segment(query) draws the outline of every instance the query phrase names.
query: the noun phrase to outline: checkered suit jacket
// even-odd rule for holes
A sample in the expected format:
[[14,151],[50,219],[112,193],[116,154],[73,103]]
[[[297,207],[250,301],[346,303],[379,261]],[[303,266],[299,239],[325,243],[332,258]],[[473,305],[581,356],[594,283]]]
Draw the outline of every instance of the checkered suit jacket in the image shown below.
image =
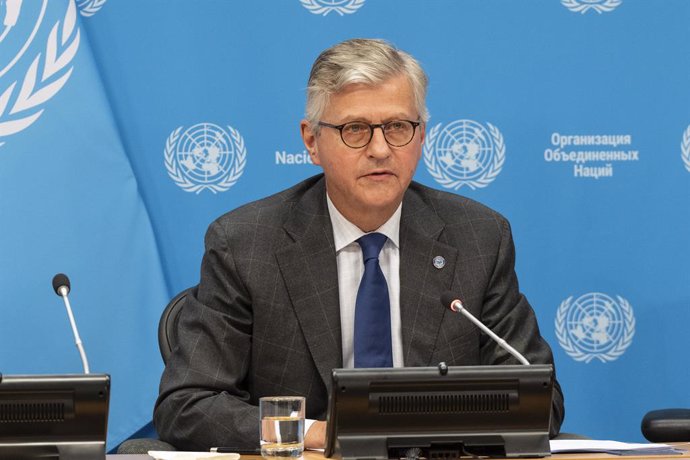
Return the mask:
[[[179,341],[163,373],[153,420],[161,438],[183,449],[204,450],[212,446],[257,446],[259,433],[258,398],[270,395],[305,395],[308,419],[325,419],[331,370],[342,366],[338,284],[333,234],[325,197],[325,179],[320,174],[278,194],[247,205],[222,216],[209,227],[199,284],[188,297],[179,321]],[[412,183],[404,196],[400,228],[400,300],[404,361],[406,366],[434,366],[443,360],[449,365],[505,364],[517,362],[466,320],[442,307],[439,294],[450,289],[463,300],[464,306],[534,363],[553,363],[552,352],[540,335],[534,312],[519,290],[514,268],[514,248],[509,224],[502,216],[472,200]],[[557,433],[564,415],[562,391],[556,383],[551,433]],[[442,270],[433,267],[434,256],[444,256],[446,263]]]

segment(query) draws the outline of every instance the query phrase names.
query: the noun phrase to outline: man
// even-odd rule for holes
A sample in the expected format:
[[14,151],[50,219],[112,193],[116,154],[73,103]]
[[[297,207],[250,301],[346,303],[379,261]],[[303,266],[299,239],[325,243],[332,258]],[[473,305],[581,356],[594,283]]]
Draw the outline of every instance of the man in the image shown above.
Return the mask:
[[[179,342],[163,373],[154,419],[160,437],[183,449],[206,449],[212,446],[257,446],[259,430],[258,399],[270,395],[305,395],[308,419],[320,420],[309,425],[304,443],[309,447],[323,447],[331,369],[342,367],[381,365],[407,366],[464,365],[518,363],[477,328],[440,305],[439,294],[450,289],[462,299],[466,308],[534,363],[553,363],[550,347],[540,336],[534,312],[519,291],[514,268],[514,249],[509,224],[502,216],[473,201],[411,182],[421,155],[428,114],[425,105],[427,77],[412,56],[380,40],[349,40],[324,51],[314,63],[309,80],[305,119],[301,123],[302,138],[314,164],[321,166],[324,172],[289,189],[226,214],[213,223],[208,230],[200,283],[188,296],[179,323]],[[563,418],[563,397],[556,383],[551,432],[557,434]],[[373,255],[367,255],[364,240],[377,240]]]

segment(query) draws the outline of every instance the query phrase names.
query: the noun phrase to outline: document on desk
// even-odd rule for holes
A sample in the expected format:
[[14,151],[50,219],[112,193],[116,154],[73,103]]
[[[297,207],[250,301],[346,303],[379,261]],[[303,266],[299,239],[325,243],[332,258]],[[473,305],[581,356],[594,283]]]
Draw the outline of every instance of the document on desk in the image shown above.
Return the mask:
[[208,459],[217,460],[238,460],[241,456],[236,453],[224,453],[202,452],[167,451],[148,451],[148,455],[152,457],[156,460],[204,460]]
[[641,443],[627,443],[615,441],[599,440],[581,440],[551,440],[550,445],[551,453],[607,453],[613,455],[625,456],[640,455],[671,455],[684,453],[686,452],[667,444]]

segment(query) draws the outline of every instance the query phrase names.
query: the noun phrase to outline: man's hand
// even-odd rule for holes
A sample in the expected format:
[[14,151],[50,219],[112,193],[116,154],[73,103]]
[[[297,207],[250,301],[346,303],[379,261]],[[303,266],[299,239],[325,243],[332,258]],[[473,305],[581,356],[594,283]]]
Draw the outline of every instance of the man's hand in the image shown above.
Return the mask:
[[325,448],[326,428],[328,424],[324,421],[315,421],[311,426],[305,435],[304,444],[305,448],[317,449],[321,449]]

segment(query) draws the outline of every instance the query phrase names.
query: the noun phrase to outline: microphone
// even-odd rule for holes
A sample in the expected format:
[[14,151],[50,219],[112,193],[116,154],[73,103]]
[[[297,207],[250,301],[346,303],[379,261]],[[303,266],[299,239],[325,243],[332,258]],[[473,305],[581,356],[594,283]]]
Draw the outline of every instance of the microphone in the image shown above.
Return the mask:
[[80,354],[85,374],[89,374],[90,372],[86,354],[83,347],[74,318],[68,296],[69,291],[70,293],[70,282],[68,277],[65,274],[59,273],[54,276],[52,282],[53,288],[57,295],[63,298],[75,340],[76,345]]
[[524,365],[530,365],[529,361],[503,339],[496,334],[473,315],[465,309],[461,301],[455,297],[453,293],[448,290],[441,295],[441,302],[443,306],[448,308],[454,312],[463,314],[467,318],[499,345]]

